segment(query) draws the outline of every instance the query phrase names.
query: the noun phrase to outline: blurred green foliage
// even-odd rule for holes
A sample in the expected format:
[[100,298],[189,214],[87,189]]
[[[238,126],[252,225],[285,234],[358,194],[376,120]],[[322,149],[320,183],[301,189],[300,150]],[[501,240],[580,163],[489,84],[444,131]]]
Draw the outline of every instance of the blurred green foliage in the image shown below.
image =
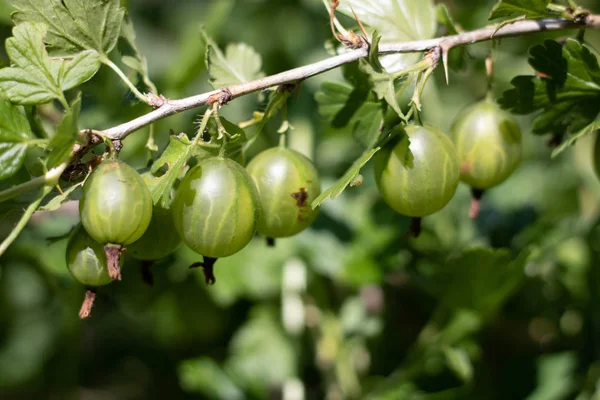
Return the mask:
[[[141,280],[141,263],[127,256],[122,281],[101,288],[90,320],[80,321],[77,314],[84,290],[69,274],[65,265],[66,234],[78,221],[76,204],[69,202],[57,211],[37,213],[19,239],[0,260],[0,395],[1,399],[48,398],[140,399],[185,398],[245,399],[282,398],[455,399],[600,399],[600,313],[596,306],[600,300],[600,184],[592,169],[591,134],[553,160],[544,138],[530,134],[532,117],[519,117],[524,134],[524,159],[514,176],[485,195],[479,220],[468,220],[469,189],[462,185],[447,208],[424,220],[423,233],[418,240],[404,236],[410,221],[387,208],[376,191],[371,164],[362,169],[363,183],[324,203],[314,227],[295,237],[281,240],[271,249],[257,236],[244,251],[216,263],[217,285],[206,287],[202,271],[187,268],[200,257],[184,246],[174,255],[153,265],[154,287]],[[320,0],[177,0],[122,0],[136,29],[138,50],[146,57],[149,75],[165,97],[177,98],[212,90],[205,65],[206,32],[222,49],[244,42],[262,56],[262,70],[269,75],[328,57],[325,42],[331,39],[327,15]],[[331,186],[364,151],[352,133],[321,117],[315,95],[326,80],[343,89],[342,70],[335,70],[303,82],[300,93],[289,98],[290,146],[314,158],[325,188]],[[442,69],[437,69],[423,96],[423,119],[447,131],[458,110],[484,95],[487,85],[483,60],[492,43],[481,43],[460,52],[447,87]],[[105,66],[82,89],[80,126],[103,129],[131,119],[147,111]],[[515,75],[532,75],[527,56],[529,46],[570,34],[562,32],[501,40],[496,46],[494,93],[501,94]],[[495,1],[443,1],[460,30],[484,26]],[[173,116],[155,124],[155,142],[161,150],[168,146],[169,132],[194,134],[199,110]],[[121,157],[137,168],[145,168],[152,155],[145,146],[150,130],[144,129],[126,138]],[[269,99],[248,95],[223,107],[222,116],[235,123],[251,119],[254,110],[264,111]],[[268,122],[247,153],[247,157],[277,143],[280,117]],[[10,7],[0,0],[0,36],[11,36]],[[15,221],[13,212],[0,221],[0,233],[4,236]],[[600,32],[585,33],[592,48],[600,48]],[[10,63],[2,47],[0,63]]]

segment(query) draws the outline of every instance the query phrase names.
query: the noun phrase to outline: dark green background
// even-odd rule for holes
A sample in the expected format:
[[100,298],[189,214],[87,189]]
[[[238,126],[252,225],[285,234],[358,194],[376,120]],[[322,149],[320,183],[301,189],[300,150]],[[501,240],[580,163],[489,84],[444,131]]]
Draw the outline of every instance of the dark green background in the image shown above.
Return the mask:
[[[364,171],[364,184],[325,204],[313,228],[270,249],[259,237],[240,253],[216,265],[217,285],[207,288],[201,271],[186,268],[199,257],[186,248],[152,267],[156,283],[152,288],[141,282],[139,262],[127,257],[122,281],[101,289],[91,319],[82,322],[76,316],[84,291],[69,275],[64,262],[65,240],[48,240],[66,234],[77,221],[76,206],[69,205],[57,212],[37,214],[12,248],[0,260],[0,399],[280,398],[282,385],[294,376],[304,383],[307,398],[358,398],[384,386],[377,399],[599,399],[596,387],[600,374],[600,279],[599,183],[591,168],[591,137],[553,160],[544,138],[528,134],[529,118],[519,118],[524,136],[524,158],[519,169],[506,183],[486,194],[479,220],[468,220],[469,189],[461,184],[453,201],[441,212],[425,220],[421,239],[406,239],[408,220],[387,208],[377,194],[370,164]],[[148,59],[151,77],[165,97],[177,98],[208,91],[201,26],[224,48],[228,42],[247,42],[262,55],[265,74],[272,74],[328,57],[324,44],[331,36],[324,7],[318,0],[123,0],[135,24],[139,46]],[[291,145],[312,156],[322,175],[324,188],[332,184],[362,151],[349,132],[329,128],[318,115],[314,95],[323,80],[341,80],[340,70],[304,81],[298,98],[290,99]],[[462,71],[452,71],[448,87],[439,69],[428,86],[423,103],[425,120],[446,130],[460,108],[484,94],[486,85],[483,60],[491,45],[486,43],[469,47],[471,58]],[[83,86],[82,127],[103,129],[146,112],[109,69],[102,68],[93,80]],[[530,45],[565,33],[502,40],[498,46],[495,89],[500,94],[514,75],[531,73],[526,54]],[[301,334],[291,334],[282,323],[282,299],[292,295],[282,283],[282,273],[292,263],[306,269],[307,289],[295,297],[305,304],[307,325]],[[485,26],[493,1],[444,1],[464,30]],[[198,111],[190,111],[157,123],[157,142],[164,148],[170,131],[193,133]],[[148,132],[142,129],[125,140],[122,158],[142,169],[150,157],[144,146]],[[223,115],[236,122],[248,119],[265,104],[253,94],[223,107]],[[248,156],[277,142],[276,120],[249,152]],[[10,37],[9,7],[2,6],[0,36]],[[504,254],[482,251],[461,257],[461,250],[476,246],[507,249]],[[468,371],[470,363],[475,372],[471,381],[464,384],[453,371]],[[529,262],[508,263],[529,250],[533,255]],[[592,46],[600,48],[598,31],[586,34]],[[3,232],[10,228],[10,219],[0,222]]]

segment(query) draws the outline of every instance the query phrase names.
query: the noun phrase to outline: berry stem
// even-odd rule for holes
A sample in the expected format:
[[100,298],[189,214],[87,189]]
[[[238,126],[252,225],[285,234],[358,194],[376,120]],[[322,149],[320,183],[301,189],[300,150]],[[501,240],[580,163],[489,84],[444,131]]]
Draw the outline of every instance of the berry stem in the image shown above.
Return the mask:
[[197,262],[193,264],[189,267],[190,269],[195,268],[202,267],[205,277],[205,281],[207,285],[213,285],[216,281],[214,274],[214,265],[217,260],[217,258],[208,257],[203,255],[203,262]]
[[410,225],[409,230],[407,233],[408,235],[416,238],[420,235],[422,228],[422,218],[420,217],[412,217]]
[[476,219],[478,216],[480,211],[481,203],[481,199],[484,193],[484,190],[480,189],[472,188],[472,198],[469,210],[469,217],[472,219]]
[[84,299],[82,303],[82,305],[79,312],[79,317],[82,319],[88,318],[90,316],[94,303],[96,295],[96,293],[95,289],[89,288],[86,291]]
[[104,248],[107,259],[108,272],[110,277],[114,280],[121,280],[121,274],[120,265],[121,253],[127,250],[120,245],[116,244],[106,244]]

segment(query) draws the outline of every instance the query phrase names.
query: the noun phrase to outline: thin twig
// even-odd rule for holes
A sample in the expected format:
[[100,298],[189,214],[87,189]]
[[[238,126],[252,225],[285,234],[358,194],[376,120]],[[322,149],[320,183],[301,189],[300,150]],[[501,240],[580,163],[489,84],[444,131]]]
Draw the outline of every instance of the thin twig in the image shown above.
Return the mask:
[[[144,115],[123,124],[102,131],[103,135],[115,139],[121,139],[135,131],[156,121],[181,112],[202,106],[225,94],[228,100],[272,87],[288,83],[295,83],[368,56],[367,47],[346,52],[318,62],[245,83],[177,100],[168,100],[160,107]],[[407,42],[380,44],[379,49],[379,55],[402,53],[421,52],[436,48],[442,48],[448,51],[455,47],[496,39],[548,31],[588,28],[600,28],[600,15],[589,15],[580,23],[562,19],[525,20],[504,26],[497,30],[497,25],[487,27],[455,35],[431,39]]]

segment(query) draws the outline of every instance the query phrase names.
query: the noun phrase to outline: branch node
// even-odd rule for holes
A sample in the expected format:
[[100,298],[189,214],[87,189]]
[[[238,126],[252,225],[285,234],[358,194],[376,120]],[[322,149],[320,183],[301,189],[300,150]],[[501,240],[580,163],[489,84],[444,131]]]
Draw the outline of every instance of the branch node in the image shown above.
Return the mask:
[[122,150],[123,146],[123,145],[121,141],[122,140],[116,139],[111,140],[111,141],[113,144],[115,150],[118,155],[121,150]]
[[152,108],[157,109],[161,107],[166,103],[168,102],[168,99],[161,94],[162,95],[157,95],[153,93],[148,93],[145,95],[148,101],[148,103]]
[[226,104],[233,99],[233,95],[230,89],[228,88],[222,88],[219,92],[215,93],[208,98],[207,103],[209,105],[213,105],[211,104],[217,103],[220,107]]

